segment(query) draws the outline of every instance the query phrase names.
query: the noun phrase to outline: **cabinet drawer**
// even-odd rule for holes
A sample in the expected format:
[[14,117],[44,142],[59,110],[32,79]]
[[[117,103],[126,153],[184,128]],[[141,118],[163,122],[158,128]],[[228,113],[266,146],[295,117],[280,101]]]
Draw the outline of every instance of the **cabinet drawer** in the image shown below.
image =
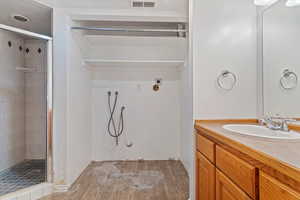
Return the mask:
[[293,190],[287,186],[281,183],[275,179],[266,174],[262,172],[260,174],[260,200],[300,200],[300,194]]
[[244,161],[220,147],[216,145],[216,166],[225,174],[238,186],[248,194],[251,198],[256,199],[257,199],[256,184],[256,168],[252,166]]
[[197,150],[203,154],[210,162],[215,163],[215,144],[211,141],[204,137],[198,134],[197,135]]
[[251,198],[243,191],[238,187],[228,178],[221,172],[218,169],[216,172],[216,200],[251,200]]

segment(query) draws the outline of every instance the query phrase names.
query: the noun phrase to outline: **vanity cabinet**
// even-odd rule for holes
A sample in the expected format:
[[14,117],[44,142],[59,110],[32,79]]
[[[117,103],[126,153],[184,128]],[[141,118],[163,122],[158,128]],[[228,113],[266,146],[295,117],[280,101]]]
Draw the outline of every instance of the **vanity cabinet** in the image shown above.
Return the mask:
[[[277,180],[276,178],[271,176],[260,170],[261,169],[256,160],[249,157],[245,158],[245,155],[236,150],[227,147],[213,139],[210,139],[198,132],[196,135],[196,184],[196,200],[274,200],[300,200],[300,192],[293,189]],[[276,176],[276,173],[272,175]]]
[[251,197],[256,198],[255,187],[255,168],[241,160],[235,156],[223,149],[212,141],[205,137],[201,135],[197,134],[197,138],[196,167],[197,200],[251,200],[250,196]]

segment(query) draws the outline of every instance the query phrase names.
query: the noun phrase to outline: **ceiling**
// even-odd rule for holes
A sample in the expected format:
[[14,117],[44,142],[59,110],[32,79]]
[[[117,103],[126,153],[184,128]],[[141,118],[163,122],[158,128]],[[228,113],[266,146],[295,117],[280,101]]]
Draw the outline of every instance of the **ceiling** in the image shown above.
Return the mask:
[[123,10],[132,9],[135,11],[140,10],[144,11],[157,12],[166,12],[164,11],[175,13],[186,15],[188,10],[188,1],[190,0],[146,0],[150,2],[155,2],[156,4],[155,8],[132,8],[132,1],[134,0],[35,0],[43,3],[47,5],[51,5],[55,7],[64,8],[81,8],[90,9],[113,10]]
[[[0,0],[0,23],[3,24],[27,30],[33,32],[49,36],[52,36],[52,9],[47,7],[32,0]],[[25,23],[16,21],[11,16],[15,14],[19,14],[27,17],[31,20]]]

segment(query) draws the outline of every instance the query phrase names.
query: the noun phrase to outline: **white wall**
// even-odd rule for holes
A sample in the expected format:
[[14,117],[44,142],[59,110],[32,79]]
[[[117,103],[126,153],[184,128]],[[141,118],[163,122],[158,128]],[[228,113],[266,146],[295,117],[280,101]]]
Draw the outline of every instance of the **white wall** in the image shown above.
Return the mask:
[[66,45],[68,26],[67,28],[68,19],[64,11],[65,10],[55,9],[53,11],[53,58],[54,56],[53,65],[53,119],[53,160],[54,182],[56,184],[62,185],[66,184],[66,169],[67,147],[66,141],[67,133],[67,66],[66,68],[67,60],[66,62],[67,54],[67,43]]
[[[164,80],[163,84],[158,92],[152,91],[153,81],[94,81],[93,96],[93,160],[101,161],[102,160],[136,160],[140,158],[148,160],[166,160],[170,158],[179,158],[180,115],[179,86],[177,81],[170,81]],[[120,139],[120,145],[116,148],[114,139],[108,135],[107,129],[109,116],[107,91],[119,91],[118,114],[114,117],[118,119],[120,107],[125,106],[124,118],[125,126],[124,133]],[[126,133],[129,139],[134,145],[130,148],[126,148]]]
[[189,174],[189,178],[190,200],[195,198],[194,194],[195,186],[194,188],[195,182],[195,173],[194,175],[195,170],[194,157],[195,153],[194,130],[193,123],[194,125],[193,114],[194,110],[193,109],[193,53],[193,34],[191,34],[193,29],[193,3],[191,0],[189,3],[190,12],[189,10],[189,33],[187,38],[188,48],[186,48],[186,61],[184,70],[181,73],[181,94],[180,92],[181,100],[181,124],[180,147],[180,156],[183,163],[185,167]]
[[90,108],[91,104],[91,95],[90,72],[82,68],[82,56],[77,41],[73,37],[72,33],[70,33],[67,39],[68,43],[67,56],[68,54],[67,67],[67,140],[67,146],[66,181],[68,185],[74,182],[91,161],[92,150],[91,112]]
[[[194,119],[247,118],[255,118],[257,115],[257,63],[256,56],[257,52],[256,47],[256,8],[252,1],[229,0],[225,1],[214,0],[204,1],[200,1],[194,0],[190,6],[190,53],[191,58],[190,63],[193,67],[193,89],[194,93],[193,102]],[[217,87],[216,81],[218,76],[224,70],[229,70],[235,73],[237,77],[237,84],[232,91],[226,92]],[[192,177],[190,181],[191,198],[194,199],[194,171],[191,170]],[[193,168],[194,162],[189,156],[194,156],[194,152],[186,150],[185,157],[192,163],[191,168]],[[185,142],[191,141],[194,150],[195,139],[193,138]]]
[[[94,35],[90,36],[85,36],[86,43],[89,48],[84,47],[83,49],[84,57],[88,59],[102,59],[131,60],[184,60],[186,52],[187,40],[183,38],[171,37],[143,37],[121,36],[101,36]],[[143,65],[137,68],[140,69],[145,67]]]
[[[141,158],[149,160],[166,160],[170,158],[180,159],[180,142],[179,140],[181,128],[180,91],[180,73],[177,67],[182,67],[175,64],[167,65],[160,65],[154,62],[149,64],[131,64],[122,63],[118,65],[100,65],[86,66],[90,69],[93,69],[93,95],[92,99],[93,125],[93,160],[135,160]],[[132,60],[184,60],[185,56],[187,39],[179,38],[146,37],[116,36],[85,36],[87,46],[83,46],[82,50],[86,59]],[[107,131],[107,124],[109,119],[108,110],[107,93],[109,89],[113,92],[117,90],[120,94],[119,105],[119,110],[123,104],[126,108],[124,117],[125,121],[125,127],[124,134],[121,138],[121,143],[119,147],[115,147],[114,139],[110,137]],[[154,92],[152,89],[155,78],[163,78],[163,84],[159,92]],[[125,134],[128,134],[134,144],[132,148],[125,148]]]
[[91,116],[90,105],[90,85],[88,81],[89,77],[88,73],[82,69],[81,53],[71,33],[70,26],[71,22],[68,11],[64,9],[55,8],[53,11],[53,72],[53,91],[54,89],[53,99],[53,156],[54,184],[61,188],[66,189],[74,182],[91,160]]
[[[256,9],[252,1],[229,0],[227,1],[212,0],[208,1],[194,1],[193,12],[193,41],[194,91],[194,119],[224,118],[237,118],[256,117],[256,111],[257,93],[256,84],[257,80],[256,67]],[[225,92],[219,89],[216,85],[216,80],[221,71],[226,69],[235,73],[237,77],[237,85],[231,92]]]
[[[47,135],[47,118],[46,81],[46,57],[47,55],[45,42],[36,40],[25,40],[24,52],[28,47],[29,51],[28,53],[24,53],[25,57],[25,66],[30,68],[34,68],[37,70],[29,73],[25,73],[25,123],[26,145],[26,159],[46,159]],[[41,49],[41,53],[38,52],[39,47]]]
[[193,195],[194,186],[194,150],[195,146],[194,144],[193,123],[194,125],[193,116],[193,102],[192,69],[192,64],[189,62],[187,62],[185,70],[182,71],[181,78],[181,85],[180,83],[181,90],[180,94],[181,102],[181,123],[180,146],[180,158],[189,174],[190,182],[190,195]]
[[[24,73],[16,70],[16,67],[23,67],[24,63],[24,52],[19,50],[19,46],[24,46],[24,40],[18,36],[12,33],[6,31],[0,30],[0,52],[1,56],[0,63],[0,171],[10,167],[24,160],[25,158],[25,144],[24,105]],[[12,41],[12,47],[8,47],[8,41]]]
[[[101,65],[97,64],[82,66],[90,69],[93,76],[93,94],[92,98],[93,126],[93,160],[123,160],[127,159],[134,160],[141,158],[151,160],[163,160],[171,158],[179,158],[180,115],[179,88],[179,74],[177,65],[160,66],[156,63],[144,64],[122,63],[118,65]],[[83,38],[76,34],[77,44],[80,44],[84,58],[94,60],[100,59],[119,60],[155,60],[166,59],[184,60],[186,45],[186,41],[182,38],[137,37],[123,36],[86,36]],[[120,104],[125,104],[126,108],[125,113],[125,133],[129,134],[134,143],[133,148],[126,148],[123,134],[121,144],[117,149],[114,144],[114,140],[109,136],[107,131],[108,115],[107,90],[120,91]],[[162,78],[164,82],[160,92],[154,92],[152,88],[155,78]],[[169,140],[167,144],[164,141]]]
[[299,40],[300,29],[299,27],[300,7],[286,7],[284,1],[282,1],[271,8],[264,13],[264,41],[264,82],[264,95],[265,115],[272,115],[279,114],[286,117],[300,117],[300,109],[298,105],[300,97],[300,87],[290,90],[284,90],[280,85],[280,80],[283,70],[287,68],[296,73],[300,79],[300,71],[299,66],[300,62],[298,58],[300,49],[299,45],[300,39]]
[[54,184],[61,188],[65,189],[70,186],[81,173],[91,160],[91,129],[91,115],[90,106],[90,85],[88,81],[89,77],[88,73],[82,69],[81,53],[74,39],[70,29],[71,22],[68,10],[56,8],[53,11],[53,67],[53,88],[54,92],[53,97],[53,156]]
[[68,10],[55,8],[53,14],[53,37],[54,75],[54,95],[53,106],[54,110],[53,114],[54,118],[53,126],[54,130],[53,133],[54,181],[55,185],[62,186],[63,188],[68,187],[77,179],[83,170],[91,162],[91,133],[91,98],[90,73],[82,68],[82,56],[75,38],[70,29],[71,23]]

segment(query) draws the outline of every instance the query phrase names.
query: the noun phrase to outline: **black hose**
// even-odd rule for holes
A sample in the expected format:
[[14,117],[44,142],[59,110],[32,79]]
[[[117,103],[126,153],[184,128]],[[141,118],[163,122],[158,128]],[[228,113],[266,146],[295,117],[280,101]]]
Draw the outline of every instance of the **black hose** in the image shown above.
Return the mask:
[[[114,118],[114,116],[116,109],[118,97],[118,92],[115,92],[115,97],[113,107],[111,107],[111,93],[109,90],[108,95],[108,102],[110,114],[108,125],[108,132],[110,136],[116,139],[116,145],[120,144],[119,143],[119,138],[122,134],[124,130],[124,120],[123,113],[125,109],[124,105],[121,109],[121,112],[118,125],[118,129],[116,129],[116,124]],[[113,133],[111,130],[111,125],[113,128]]]

